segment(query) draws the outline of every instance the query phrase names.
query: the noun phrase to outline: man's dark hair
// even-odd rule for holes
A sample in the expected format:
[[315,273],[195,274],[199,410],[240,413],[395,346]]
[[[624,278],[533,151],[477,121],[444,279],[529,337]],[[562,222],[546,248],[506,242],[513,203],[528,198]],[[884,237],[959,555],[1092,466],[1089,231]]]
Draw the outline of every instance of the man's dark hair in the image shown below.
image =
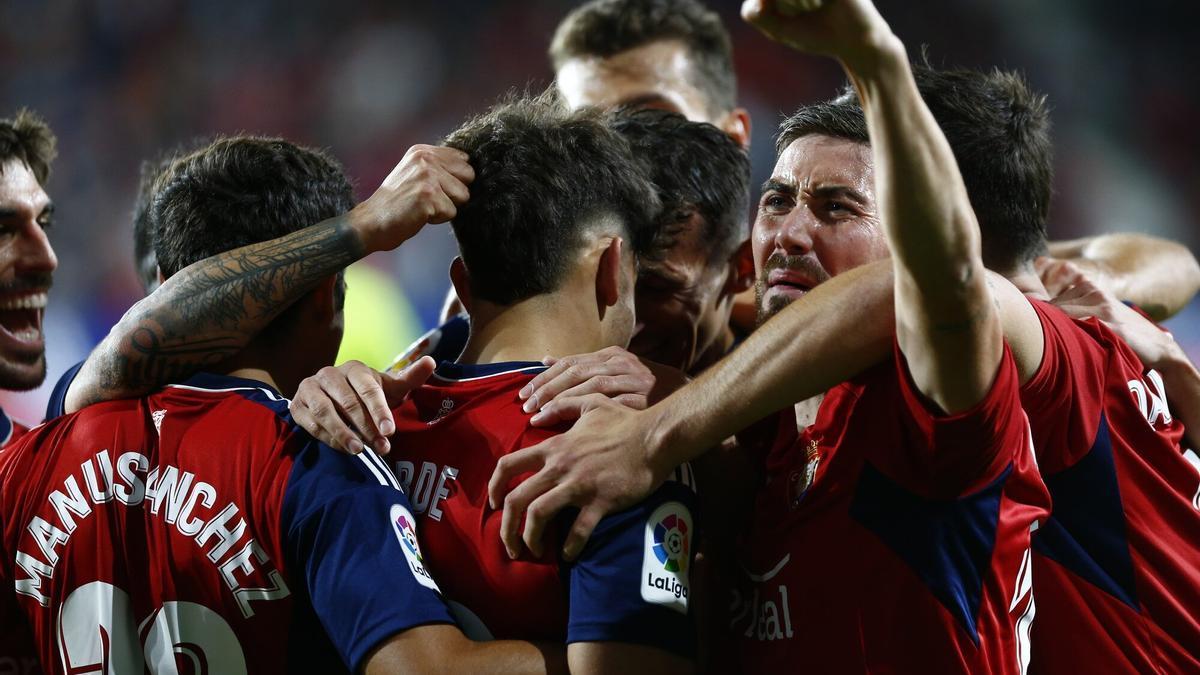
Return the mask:
[[[997,69],[987,73],[963,69],[935,69],[925,65],[916,65],[913,72],[920,92],[950,144],[981,228],[984,264],[997,271],[1014,270],[1046,251],[1046,232],[1052,188],[1053,166],[1049,113],[1045,96],[1032,91],[1021,74]],[[832,100],[804,107],[782,123],[776,151],[780,152],[801,136],[817,134],[869,143],[863,112],[852,90]]]
[[632,153],[628,141],[609,126],[601,112],[587,109],[569,113],[550,93],[535,97],[514,98],[471,120],[447,137],[444,144],[465,151],[475,172],[468,202],[458,209],[452,225],[465,264],[470,273],[472,295],[504,306],[558,289],[588,229],[601,218],[617,217],[628,234],[626,238],[634,255],[641,256],[653,251],[658,201],[648,177],[648,170]]
[[150,205],[149,217],[155,232],[155,250],[164,278],[195,262],[235,248],[277,238],[345,212],[353,206],[352,189],[338,162],[322,151],[300,147],[282,139],[244,136],[217,139],[207,146],[179,158],[155,184],[156,191]]
[[556,72],[568,59],[592,56],[606,58],[620,52],[662,40],[678,40],[685,44],[695,60],[697,71],[691,74],[691,82],[707,97],[710,114],[729,112],[736,104],[736,85],[730,37],[719,16],[696,0],[592,0],[569,13],[558,26],[550,47],[550,56]]
[[156,191],[156,183],[163,177],[174,162],[183,153],[174,152],[165,154],[157,159],[143,161],[140,167],[139,180],[133,213],[134,260],[137,276],[148,294],[158,285],[158,270],[155,249],[155,228],[152,218],[152,204]]
[[29,168],[40,185],[45,186],[50,173],[50,167],[56,155],[56,137],[45,122],[31,111],[22,109],[12,118],[0,119],[0,172],[9,160],[17,159]]
[[746,218],[749,195],[750,165],[745,150],[723,131],[709,124],[690,121],[676,113],[654,109],[618,110],[612,117],[612,126],[632,144],[633,152],[651,167],[651,177],[662,204],[659,221],[659,248],[665,250],[673,244],[673,236],[679,233],[678,225],[686,222],[697,211],[703,219],[702,241],[709,247],[710,263],[726,259],[746,237]]

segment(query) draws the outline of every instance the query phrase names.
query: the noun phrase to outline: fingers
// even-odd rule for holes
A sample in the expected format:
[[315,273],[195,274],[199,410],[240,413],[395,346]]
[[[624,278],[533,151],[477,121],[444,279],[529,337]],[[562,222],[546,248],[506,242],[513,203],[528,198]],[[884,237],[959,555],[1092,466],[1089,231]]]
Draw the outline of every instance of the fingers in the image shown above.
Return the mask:
[[636,410],[641,410],[648,407],[648,398],[645,394],[629,393],[612,396],[602,393],[594,393],[580,396],[572,396],[562,395],[549,403],[530,419],[531,426],[538,427],[549,427],[566,422],[577,420],[585,413],[603,402],[612,402]]
[[629,393],[648,395],[655,385],[656,379],[652,372],[627,350],[611,347],[593,354],[573,356],[556,360],[547,370],[537,376],[521,390],[518,396],[526,401],[522,408],[526,412],[535,412],[560,396],[580,396],[592,393],[602,393],[613,396]]
[[545,528],[558,512],[567,507],[573,505],[572,488],[566,485],[560,485],[551,489],[535,499],[531,502],[525,512],[525,523],[522,539],[525,545],[535,557],[541,557],[544,552],[542,541]]
[[546,442],[508,454],[498,460],[488,485],[489,506],[494,510],[499,509],[506,501],[508,494],[508,486],[519,474],[536,471],[542,468],[544,460],[541,451],[544,445],[551,441]]
[[293,400],[290,406],[293,419],[316,439],[337,450],[351,454],[359,454],[364,448],[363,442],[339,417],[332,403],[327,397],[309,402],[300,399],[298,394],[298,398]]
[[387,437],[394,433],[395,427],[389,403],[382,384],[383,375],[356,361],[352,361],[342,367],[354,365],[346,370],[347,383],[352,387],[353,393],[359,402],[359,409],[363,412],[360,416],[367,428],[358,427],[364,432],[363,437],[371,440],[372,447],[381,454],[387,454],[390,450],[390,442]]
[[563,558],[569,561],[575,560],[579,556],[599,521],[604,517],[605,513],[604,509],[594,505],[588,505],[582,509],[576,518],[564,542],[562,552]]

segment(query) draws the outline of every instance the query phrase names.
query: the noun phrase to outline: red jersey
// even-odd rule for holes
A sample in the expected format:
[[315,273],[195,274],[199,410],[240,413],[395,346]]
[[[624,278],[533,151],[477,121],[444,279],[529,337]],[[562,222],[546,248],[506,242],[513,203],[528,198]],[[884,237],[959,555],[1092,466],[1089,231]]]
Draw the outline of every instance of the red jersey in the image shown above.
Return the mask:
[[1075,321],[1050,304],[1033,301],[1045,333],[1045,354],[1038,372],[1022,389],[1021,397],[1029,414],[1038,461],[1053,502],[1053,514],[1034,536],[1034,587],[1038,611],[1033,630],[1033,671],[1041,673],[1112,672],[1167,673],[1200,672],[1200,474],[1179,451],[1183,426],[1171,416],[1161,377],[1143,366],[1127,345],[1098,320]]
[[557,531],[547,531],[544,557],[509,560],[499,536],[501,513],[487,507],[487,485],[499,457],[537,443],[562,431],[531,428],[528,414],[522,412],[518,391],[545,366],[538,363],[503,363],[484,365],[441,364],[433,377],[394,412],[397,428],[390,457],[421,521],[422,541],[432,569],[469,635],[473,624],[477,637],[575,642],[614,641],[648,645],[691,657],[695,647],[688,612],[689,577],[694,531],[691,472],[686,466],[641,505],[603,518],[577,561],[569,564],[560,560],[561,538]]
[[1028,661],[1028,626],[1031,613],[1029,530],[1048,513],[1048,496],[1037,472],[1025,416],[1020,407],[1016,369],[1007,345],[992,386],[985,398],[968,411],[948,416],[933,414],[911,382],[902,354],[827,392],[812,426],[798,433],[794,419],[785,414],[781,435],[765,461],[766,482],[757,495],[753,520],[740,548],[748,584],[736,594],[732,625],[744,672],[883,673],[1019,673]]
[[262,383],[230,377],[201,375],[142,399],[103,403],[47,423],[0,451],[0,596],[0,656],[27,660],[32,646],[45,671],[56,673],[206,672],[210,673],[339,672],[359,669],[372,649],[394,634],[423,623],[452,621],[420,559],[408,503],[382,460],[370,453],[351,458],[316,442],[292,423],[285,399]]

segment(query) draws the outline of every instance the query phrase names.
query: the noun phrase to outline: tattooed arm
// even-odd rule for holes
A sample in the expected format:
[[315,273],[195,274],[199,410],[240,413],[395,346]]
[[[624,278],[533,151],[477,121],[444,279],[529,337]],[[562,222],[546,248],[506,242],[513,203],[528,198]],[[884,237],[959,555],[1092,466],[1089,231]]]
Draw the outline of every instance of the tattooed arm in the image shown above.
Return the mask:
[[446,147],[414,146],[370,198],[347,213],[271,241],[248,245],[195,263],[172,276],[156,291],[132,307],[89,356],[65,394],[65,413],[100,401],[140,396],[172,380],[220,363],[239,351],[276,316],[321,281],[371,252],[393,249],[417,233],[426,223],[449,221],[468,197],[467,185],[475,177],[464,153]]

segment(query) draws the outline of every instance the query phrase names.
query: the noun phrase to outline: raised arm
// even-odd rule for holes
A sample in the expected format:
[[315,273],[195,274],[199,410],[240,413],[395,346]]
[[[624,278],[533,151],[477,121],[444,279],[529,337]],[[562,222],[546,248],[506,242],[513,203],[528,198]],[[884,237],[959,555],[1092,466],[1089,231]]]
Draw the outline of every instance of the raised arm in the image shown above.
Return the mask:
[[[838,58],[857,91],[866,118],[872,150],[878,211],[891,248],[894,271],[897,339],[917,388],[943,411],[953,413],[974,406],[989,390],[1004,347],[1001,326],[982,263],[979,229],[951,148],[919,93],[905,49],[869,0],[837,0],[809,3],[750,0],[743,6],[743,16],[768,36],[801,50]],[[816,10],[797,11],[803,5],[820,5]]]
[[1093,282],[1123,300],[1134,303],[1158,322],[1168,318],[1186,306],[1200,289],[1200,263],[1187,247],[1173,241],[1136,233],[1115,233],[1067,241],[1049,242],[1050,258],[1071,263],[1084,271]]
[[469,197],[466,185],[475,177],[464,153],[446,147],[414,146],[370,198],[345,214],[275,240],[239,248],[196,263],[175,274],[156,291],[132,307],[91,354],[68,389],[65,401],[66,413],[100,401],[139,396],[175,378],[218,364],[243,348],[255,334],[320,281],[371,252],[393,249],[417,233],[427,222],[444,222],[455,216],[455,208]]

